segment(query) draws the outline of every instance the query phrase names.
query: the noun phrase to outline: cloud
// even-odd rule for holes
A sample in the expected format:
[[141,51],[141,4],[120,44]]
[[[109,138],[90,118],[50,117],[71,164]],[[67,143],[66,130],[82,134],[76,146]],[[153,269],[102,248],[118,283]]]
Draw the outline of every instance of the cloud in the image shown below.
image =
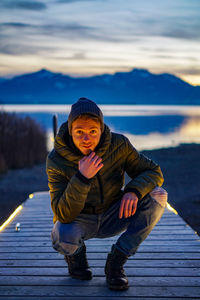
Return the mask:
[[[55,2],[60,3],[66,3],[67,4],[77,2],[86,2],[90,1],[94,2],[94,0],[58,0]],[[100,0],[96,0],[98,1]]]
[[23,43],[23,42],[20,43],[14,42],[10,43],[7,43],[3,45],[0,46],[0,54],[3,54],[21,56],[26,55],[33,54],[35,55],[40,54],[43,52],[52,51],[52,48],[40,45],[41,46],[33,45],[28,45]]
[[200,39],[200,35],[199,31],[189,30],[189,28],[185,29],[186,30],[182,29],[176,28],[172,28],[168,30],[161,33],[161,36],[172,38],[184,39],[191,40]]
[[178,0],[180,1],[159,1],[151,0],[151,7],[143,7],[139,2],[134,8],[130,9],[130,13],[131,14],[127,15],[126,22],[127,26],[130,26],[130,31],[132,34],[151,37],[159,37],[177,39],[192,40],[196,40],[200,39],[200,21],[199,14],[200,4],[196,1]]
[[[77,23],[59,24],[54,25],[50,24],[33,24],[17,22],[4,22],[0,24],[0,53],[4,54],[13,55],[40,54],[45,53],[46,56],[48,52],[49,53],[53,53],[59,49],[66,48],[67,41],[79,41],[94,38],[95,34],[92,27],[86,26],[81,25]],[[51,37],[51,46],[47,43],[41,41],[41,37]],[[80,52],[75,54],[74,59],[84,59]],[[54,42],[55,38],[58,44],[56,48],[55,46],[56,42]]]
[[91,25],[91,26],[82,25],[76,22],[63,23],[51,24],[36,24],[16,22],[5,22],[0,24],[0,29],[3,29],[0,34],[1,44],[2,44],[9,40],[16,40],[16,35],[19,34],[17,40],[29,38],[31,34],[31,36],[50,36],[52,41],[53,38],[65,40],[65,42],[70,39],[70,41],[80,41],[84,40],[109,42],[118,43],[128,40],[130,38],[121,36],[106,34],[102,28],[102,31],[99,27],[99,30]]
[[187,68],[178,68],[180,69],[176,70],[178,74],[179,73],[183,75],[200,75],[200,70],[198,66],[190,66]]
[[12,27],[16,29],[27,28],[37,29],[40,33],[40,31],[47,33],[49,32],[52,33],[57,33],[65,31],[73,31],[71,32],[79,31],[77,32],[91,30],[92,28],[92,27],[80,25],[80,24],[73,22],[75,23],[57,24],[54,25],[50,24],[37,24],[39,25],[17,22],[3,22],[5,23],[0,23],[0,27],[4,27],[4,28],[8,27]]
[[1,2],[0,6],[5,8],[12,9],[21,9],[37,11],[45,10],[48,7],[42,2],[36,1],[14,0],[5,0]]
[[24,28],[31,27],[31,25],[23,23],[13,22],[6,22],[4,23],[0,23],[0,28],[3,27],[7,27],[20,28]]
[[75,53],[71,58],[71,59],[76,60],[83,60],[87,59],[86,54],[87,53],[81,52],[77,52],[79,53]]
[[14,55],[22,55],[25,53],[23,53],[25,49],[23,48],[25,47],[18,44],[4,44],[6,45],[1,45],[0,48],[0,52],[1,54]]
[[38,26],[39,30],[45,33],[46,34],[56,34],[56,35],[69,33],[76,34],[74,33],[82,34],[86,34],[93,29],[92,28],[92,27],[81,25],[77,23],[73,22],[75,23],[59,24],[53,25],[49,24],[43,25]]
[[200,39],[200,29],[199,31],[200,25],[200,19],[198,15],[197,16],[195,11],[183,11],[185,12],[179,15],[175,14],[174,16],[167,16],[165,20],[160,20],[160,30],[161,36],[171,38],[190,40],[196,40]]
[[[113,62],[118,63],[119,61],[118,57],[112,57],[110,54],[110,57],[92,57],[89,55],[88,54],[86,50],[82,50],[84,51],[75,52],[75,53],[71,55],[61,56],[55,56],[57,55],[51,56],[50,54],[49,58],[50,57],[59,61],[59,60],[64,61],[70,61],[75,60],[75,61],[79,60],[83,61],[84,60],[88,62],[94,61],[99,63],[99,62],[103,63],[108,62]],[[131,71],[130,70],[130,65],[127,70]],[[124,68],[124,66],[120,66],[120,68]],[[106,65],[102,66],[105,67],[105,66]],[[97,67],[96,65],[95,67]]]
[[22,34],[26,35],[26,32],[30,34],[35,35],[41,36],[42,35],[59,36],[67,38],[67,36],[73,36],[74,38],[77,36],[79,37],[89,35],[89,32],[92,31],[92,27],[86,26],[81,25],[77,23],[59,24],[51,25],[53,24],[32,24],[17,22],[3,22],[5,23],[0,23],[0,28],[4,29],[4,33],[2,30],[1,35],[6,32],[8,35],[8,39],[12,38],[15,39],[16,35],[16,31],[19,31],[21,35]]

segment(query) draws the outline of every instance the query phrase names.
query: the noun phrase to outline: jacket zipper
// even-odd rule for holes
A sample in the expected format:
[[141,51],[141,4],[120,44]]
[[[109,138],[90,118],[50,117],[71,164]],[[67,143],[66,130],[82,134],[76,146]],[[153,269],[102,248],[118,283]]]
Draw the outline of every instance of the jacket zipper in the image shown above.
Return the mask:
[[104,202],[103,195],[103,189],[100,175],[98,173],[97,176],[100,192],[100,202],[103,203]]

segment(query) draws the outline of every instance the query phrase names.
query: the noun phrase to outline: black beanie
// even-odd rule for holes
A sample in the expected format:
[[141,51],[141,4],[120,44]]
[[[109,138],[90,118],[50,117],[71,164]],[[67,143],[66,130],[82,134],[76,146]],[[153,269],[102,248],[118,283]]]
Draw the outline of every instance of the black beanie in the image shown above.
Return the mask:
[[104,131],[104,127],[103,114],[99,107],[98,107],[96,103],[89,99],[82,97],[77,101],[77,102],[72,105],[70,113],[68,117],[68,127],[70,135],[71,135],[71,130],[73,121],[81,115],[84,114],[89,114],[94,116],[98,118],[100,122],[101,126],[102,132]]

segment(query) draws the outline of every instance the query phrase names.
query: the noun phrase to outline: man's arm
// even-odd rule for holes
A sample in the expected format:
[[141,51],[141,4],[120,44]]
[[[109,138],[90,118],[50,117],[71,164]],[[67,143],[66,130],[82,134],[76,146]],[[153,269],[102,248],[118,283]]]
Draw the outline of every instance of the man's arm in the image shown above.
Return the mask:
[[65,223],[69,223],[74,220],[75,217],[78,216],[81,211],[84,207],[90,188],[90,180],[103,166],[102,162],[101,164],[102,159],[97,156],[94,152],[91,152],[90,155],[84,157],[79,161],[78,172],[68,181],[66,177],[55,165],[48,157],[47,162],[47,167],[48,183],[50,191],[52,209],[54,213],[59,221]]
[[78,216],[81,211],[84,207],[87,196],[90,189],[90,180],[84,177],[81,173],[77,171],[77,173],[68,181],[66,177],[55,165],[48,157],[47,162],[47,167],[48,183],[50,191],[51,201],[51,206],[54,213],[56,217],[60,222],[65,223],[69,223],[73,221],[76,216]]
[[139,200],[154,189],[157,186],[162,186],[164,180],[162,172],[159,165],[153,161],[137,151],[131,144],[127,138],[127,147],[128,153],[125,166],[125,170],[129,176],[132,180],[126,185],[124,191],[127,192],[134,192],[137,196]]
[[126,139],[128,153],[125,166],[125,170],[132,179],[125,187],[124,191],[125,193],[121,201],[119,212],[119,218],[126,218],[130,217],[134,215],[137,209],[138,200],[142,198],[147,194],[152,191],[155,186],[161,186],[164,180],[160,167],[154,162],[143,155],[138,153],[136,149],[131,145],[128,139]]

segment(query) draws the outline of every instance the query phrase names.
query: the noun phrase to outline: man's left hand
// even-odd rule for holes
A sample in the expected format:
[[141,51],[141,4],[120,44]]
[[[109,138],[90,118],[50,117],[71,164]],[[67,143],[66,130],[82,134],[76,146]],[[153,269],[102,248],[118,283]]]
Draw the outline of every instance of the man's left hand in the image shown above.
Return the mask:
[[127,192],[129,193],[125,193],[121,201],[121,203],[119,211],[119,218],[121,219],[123,217],[127,218],[133,216],[135,214],[137,207],[138,199],[137,195],[133,192]]

